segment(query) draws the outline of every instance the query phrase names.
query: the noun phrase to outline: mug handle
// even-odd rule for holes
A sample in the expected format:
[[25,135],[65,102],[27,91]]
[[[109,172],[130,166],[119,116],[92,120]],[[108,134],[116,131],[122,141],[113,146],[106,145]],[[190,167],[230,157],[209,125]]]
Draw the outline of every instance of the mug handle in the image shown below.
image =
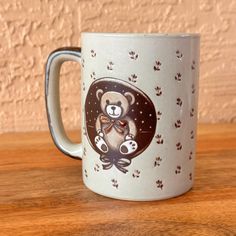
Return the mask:
[[59,82],[60,73],[61,65],[66,61],[75,61],[81,63],[81,48],[69,47],[64,48],[60,48],[52,52],[49,56],[47,60],[45,74],[45,95],[47,115],[49,128],[54,143],[60,151],[69,156],[73,158],[80,159],[82,158],[82,143],[77,144],[72,142],[67,136],[62,121],[60,105]]

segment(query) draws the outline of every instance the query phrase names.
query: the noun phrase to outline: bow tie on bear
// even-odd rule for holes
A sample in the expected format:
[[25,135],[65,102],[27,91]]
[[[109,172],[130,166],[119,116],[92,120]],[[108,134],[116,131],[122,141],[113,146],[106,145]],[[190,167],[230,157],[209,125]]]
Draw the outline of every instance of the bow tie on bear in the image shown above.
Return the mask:
[[115,120],[111,119],[108,117],[104,115],[101,115],[100,120],[102,124],[106,124],[107,125],[104,130],[106,134],[110,132],[113,126],[114,128],[118,133],[123,134],[125,131],[127,125],[127,121],[125,120]]

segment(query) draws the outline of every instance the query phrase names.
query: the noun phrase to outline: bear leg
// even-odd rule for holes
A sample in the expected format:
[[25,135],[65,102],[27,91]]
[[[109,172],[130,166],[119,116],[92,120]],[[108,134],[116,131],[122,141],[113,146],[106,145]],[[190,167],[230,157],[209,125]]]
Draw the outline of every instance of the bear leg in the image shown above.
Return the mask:
[[119,149],[120,153],[125,155],[130,154],[136,151],[138,147],[138,145],[136,141],[132,140],[127,140],[125,141],[121,144]]
[[106,143],[102,137],[98,135],[95,137],[95,143],[98,149],[104,153],[107,153],[108,151],[108,147]]

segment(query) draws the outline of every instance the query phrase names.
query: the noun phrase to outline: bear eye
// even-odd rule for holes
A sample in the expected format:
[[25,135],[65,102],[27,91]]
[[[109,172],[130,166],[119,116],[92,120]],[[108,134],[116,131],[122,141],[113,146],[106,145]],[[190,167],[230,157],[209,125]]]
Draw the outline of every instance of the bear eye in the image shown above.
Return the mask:
[[117,104],[119,106],[121,106],[121,101],[118,101]]
[[106,104],[108,105],[110,103],[109,100],[106,100]]

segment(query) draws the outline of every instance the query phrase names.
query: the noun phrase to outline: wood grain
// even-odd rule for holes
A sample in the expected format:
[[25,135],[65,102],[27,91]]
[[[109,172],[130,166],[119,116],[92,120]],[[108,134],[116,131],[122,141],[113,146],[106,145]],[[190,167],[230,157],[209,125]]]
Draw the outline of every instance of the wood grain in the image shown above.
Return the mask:
[[[198,135],[198,143],[196,167],[196,178],[194,188],[183,196],[167,200],[151,202],[137,202],[113,200],[93,193],[83,185],[81,175],[81,162],[66,157],[54,147],[48,132],[11,134],[0,135],[0,235],[138,235],[236,235],[236,125],[200,125]],[[78,141],[78,132],[73,132],[69,135]]]

